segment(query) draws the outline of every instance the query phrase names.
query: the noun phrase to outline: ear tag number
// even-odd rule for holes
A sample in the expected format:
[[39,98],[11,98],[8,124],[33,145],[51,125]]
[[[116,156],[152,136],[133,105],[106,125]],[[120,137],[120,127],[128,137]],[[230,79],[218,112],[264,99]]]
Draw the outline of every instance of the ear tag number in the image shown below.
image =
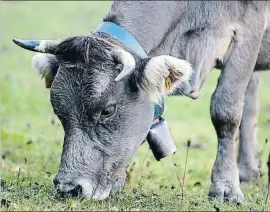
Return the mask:
[[171,88],[171,78],[169,76],[165,78],[165,86],[166,90],[170,90]]

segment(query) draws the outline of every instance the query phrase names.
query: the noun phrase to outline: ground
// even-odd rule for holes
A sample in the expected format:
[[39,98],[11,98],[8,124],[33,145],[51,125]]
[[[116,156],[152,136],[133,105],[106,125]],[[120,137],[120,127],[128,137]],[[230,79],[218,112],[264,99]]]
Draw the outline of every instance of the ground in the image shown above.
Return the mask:
[[[71,197],[64,199],[58,196],[52,188],[52,181],[57,171],[59,165],[62,146],[63,132],[58,119],[54,116],[49,100],[49,90],[45,88],[44,81],[32,71],[30,63],[34,53],[22,50],[12,43],[12,37],[35,39],[51,39],[64,38],[70,35],[82,35],[89,34],[102,20],[109,8],[111,2],[65,2],[61,1],[49,2],[45,1],[25,2],[2,2],[1,12],[3,23],[1,54],[1,154],[2,158],[1,197],[1,210],[145,210],[257,210],[270,209],[270,200],[265,204],[267,189],[267,168],[266,163],[269,152],[269,143],[265,145],[265,140],[270,137],[270,103],[269,99],[270,85],[270,73],[261,73],[260,96],[261,109],[258,126],[259,130],[259,148],[262,152],[262,168],[265,175],[256,182],[252,182],[240,185],[245,195],[245,203],[238,205],[209,201],[207,195],[210,184],[211,171],[216,154],[217,145],[215,132],[210,119],[209,108],[211,95],[215,88],[219,71],[211,72],[201,92],[200,98],[196,101],[183,97],[170,97],[166,99],[165,115],[178,148],[177,153],[158,162],[154,158],[146,142],[140,149],[129,166],[133,166],[133,171],[129,175],[129,181],[125,189],[120,193],[113,195],[107,200],[100,202]],[[185,171],[185,164],[187,153],[187,139],[191,139],[191,143]],[[185,172],[184,186],[182,180]]]

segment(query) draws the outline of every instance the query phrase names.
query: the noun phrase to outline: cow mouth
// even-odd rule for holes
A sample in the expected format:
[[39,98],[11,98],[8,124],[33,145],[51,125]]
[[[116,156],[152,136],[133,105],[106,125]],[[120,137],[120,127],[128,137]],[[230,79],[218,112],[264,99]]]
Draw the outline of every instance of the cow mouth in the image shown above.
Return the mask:
[[62,189],[57,189],[57,192],[62,198],[70,196],[75,197],[80,196],[82,193],[82,187],[79,185],[75,186],[75,187],[70,189],[70,190],[65,189],[65,191],[61,190]]
[[63,185],[61,188],[57,188],[57,192],[60,196],[64,198],[67,197],[82,197],[88,199],[99,200],[103,200],[109,197],[110,194],[112,189],[111,190],[111,186],[106,187],[99,185],[100,186],[95,186],[95,188],[88,183],[84,182],[83,181],[81,185],[77,185],[73,187]]
[[87,179],[80,179],[76,181],[75,180],[76,184],[70,183],[55,186],[55,190],[56,189],[58,194],[62,197],[66,197],[70,196],[75,197],[82,197],[88,199],[99,200],[103,200],[109,197],[110,194],[113,193],[117,192],[123,188],[125,184],[125,180],[124,182],[119,180],[111,184],[104,185],[100,184],[93,184]]

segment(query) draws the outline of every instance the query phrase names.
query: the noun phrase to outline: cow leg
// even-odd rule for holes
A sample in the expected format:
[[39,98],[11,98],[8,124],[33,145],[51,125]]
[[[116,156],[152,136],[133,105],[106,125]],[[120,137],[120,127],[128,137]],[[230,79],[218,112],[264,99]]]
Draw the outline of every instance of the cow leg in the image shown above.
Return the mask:
[[[253,180],[259,178],[261,174],[260,169],[260,161],[259,154],[257,148],[257,123],[259,108],[258,97],[259,73],[254,72],[249,82],[246,92],[245,97],[245,101],[242,118],[240,126],[240,138],[238,160],[238,164],[240,181],[248,181]],[[255,71],[265,71],[270,69],[270,23],[264,33],[258,56],[255,67]]]
[[238,160],[238,164],[240,181],[248,181],[253,180],[259,178],[261,174],[260,169],[260,161],[259,154],[257,148],[257,123],[259,107],[258,98],[259,73],[256,73],[256,71],[265,71],[270,69],[270,25],[268,25],[267,30],[265,30],[255,67],[255,73],[253,73],[248,85],[245,96],[245,101],[242,118],[240,126],[240,138]]
[[[209,193],[209,197],[215,197],[221,200],[227,200],[235,202],[243,202],[244,196],[240,188],[239,175],[237,164],[234,152],[235,135],[240,125],[243,110],[245,93],[247,87],[255,65],[263,32],[262,20],[258,20],[255,25],[247,21],[243,23],[243,27],[241,32],[236,32],[241,40],[235,42],[229,56],[225,61],[225,65],[219,78],[217,87],[212,96],[211,103],[211,118],[217,134],[218,140],[218,147],[216,159],[212,170],[211,181],[211,185]],[[253,30],[248,30],[252,28],[257,32],[253,34]]]
[[254,72],[250,80],[245,94],[245,98],[242,118],[239,130],[240,130],[239,155],[238,153],[238,165],[240,181],[248,181],[256,179],[260,177],[260,171],[259,167],[260,165],[259,156],[257,148],[257,123],[259,107],[258,98],[259,73]]

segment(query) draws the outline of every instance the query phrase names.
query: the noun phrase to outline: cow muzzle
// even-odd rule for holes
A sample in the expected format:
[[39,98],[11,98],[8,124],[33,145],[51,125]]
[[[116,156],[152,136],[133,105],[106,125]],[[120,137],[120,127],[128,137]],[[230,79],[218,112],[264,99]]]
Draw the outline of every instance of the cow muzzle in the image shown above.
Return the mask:
[[78,180],[68,182],[64,181],[62,182],[56,179],[54,179],[54,186],[57,192],[61,195],[65,197],[65,196],[70,195],[75,197],[77,196],[81,196],[88,199],[99,200],[103,200],[109,197],[110,194],[112,190],[112,186],[111,184],[104,186],[98,183],[94,183],[89,180],[90,179],[82,178],[76,179]]

